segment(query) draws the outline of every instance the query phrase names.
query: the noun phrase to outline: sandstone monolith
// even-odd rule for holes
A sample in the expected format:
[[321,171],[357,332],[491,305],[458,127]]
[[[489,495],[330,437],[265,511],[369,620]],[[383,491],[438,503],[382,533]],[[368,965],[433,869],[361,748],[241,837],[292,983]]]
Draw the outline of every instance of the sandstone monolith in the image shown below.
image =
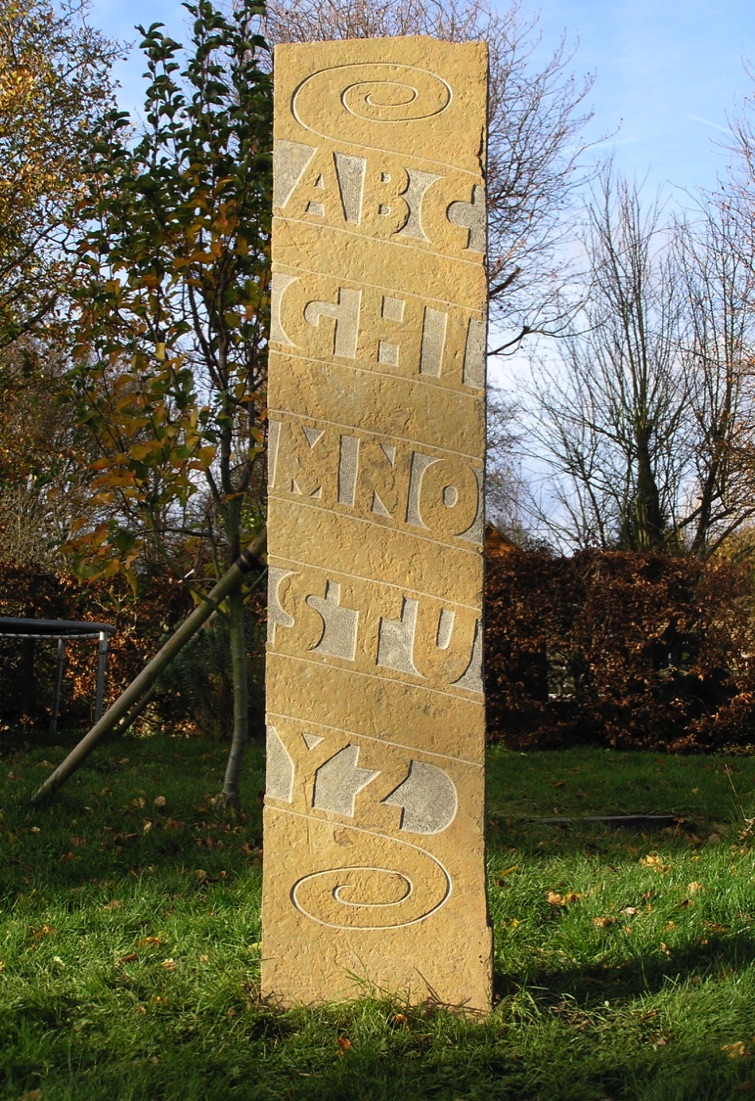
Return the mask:
[[484,45],[412,37],[278,46],[275,57],[275,157],[272,308],[269,381],[269,629],[267,667],[267,788],[265,801],[262,992],[285,1005],[385,994],[485,1010],[491,994],[491,938],[487,914],[484,851],[484,704],[482,678],[482,509],[486,317],[484,169],[487,59]]

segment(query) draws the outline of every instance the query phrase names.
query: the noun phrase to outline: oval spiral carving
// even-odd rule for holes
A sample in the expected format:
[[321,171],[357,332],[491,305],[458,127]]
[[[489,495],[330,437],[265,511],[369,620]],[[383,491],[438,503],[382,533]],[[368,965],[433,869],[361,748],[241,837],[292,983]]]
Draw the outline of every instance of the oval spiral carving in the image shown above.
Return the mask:
[[293,113],[301,125],[320,136],[349,140],[366,145],[364,123],[372,123],[382,129],[386,124],[420,122],[441,114],[448,107],[452,97],[451,88],[442,78],[427,70],[397,63],[361,63],[323,69],[305,79],[295,91],[292,104]]
[[294,885],[291,894],[292,903],[303,914],[319,924],[342,929],[386,929],[406,926],[427,918],[447,901],[451,890],[450,876],[439,861],[420,847],[382,837],[383,845],[387,842],[404,850],[406,854],[403,870],[375,865],[356,865],[321,870],[301,877]]

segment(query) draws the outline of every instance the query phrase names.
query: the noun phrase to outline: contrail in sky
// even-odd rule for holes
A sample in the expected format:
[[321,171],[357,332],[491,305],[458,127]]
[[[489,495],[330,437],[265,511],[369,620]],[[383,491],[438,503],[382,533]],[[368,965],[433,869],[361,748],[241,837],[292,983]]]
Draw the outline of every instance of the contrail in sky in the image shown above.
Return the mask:
[[705,125],[711,127],[729,135],[733,136],[732,132],[729,128],[717,124],[711,121],[691,113],[688,117]]

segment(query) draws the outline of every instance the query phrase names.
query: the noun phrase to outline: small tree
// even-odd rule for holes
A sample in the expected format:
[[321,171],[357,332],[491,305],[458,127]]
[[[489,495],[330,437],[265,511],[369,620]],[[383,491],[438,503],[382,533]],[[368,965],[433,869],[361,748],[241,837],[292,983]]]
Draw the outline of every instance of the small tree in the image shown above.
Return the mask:
[[[206,0],[184,5],[193,18],[192,46],[181,62],[183,47],[155,25],[141,30],[147,66],[146,129],[135,141],[129,115],[111,111],[102,119],[90,166],[92,183],[78,211],[91,227],[80,249],[88,274],[77,290],[78,334],[70,392],[80,411],[81,423],[99,448],[92,485],[94,504],[102,510],[103,521],[93,529],[83,527],[71,548],[89,574],[126,570],[135,581],[140,554],[157,552],[167,558],[174,541],[210,540],[220,570],[221,551],[234,561],[259,520],[268,302],[268,247],[271,212],[271,81],[259,63],[267,47],[255,28],[262,8],[246,0],[227,17]],[[247,733],[247,675],[242,592],[236,590],[228,599],[234,693],[234,725],[231,752],[222,795],[229,804],[237,801],[239,768]]]

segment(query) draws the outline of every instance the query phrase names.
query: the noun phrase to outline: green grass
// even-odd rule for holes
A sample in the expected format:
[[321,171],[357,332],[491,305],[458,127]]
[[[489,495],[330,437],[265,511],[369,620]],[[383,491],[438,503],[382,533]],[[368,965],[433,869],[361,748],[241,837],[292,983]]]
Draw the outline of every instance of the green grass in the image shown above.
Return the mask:
[[[496,1005],[488,1019],[471,1021],[440,1008],[374,1001],[283,1012],[261,1002],[258,994],[262,755],[250,749],[244,792],[245,817],[231,824],[215,814],[209,800],[220,787],[225,750],[204,742],[157,738],[123,740],[99,749],[47,807],[32,808],[27,798],[64,754],[61,748],[4,746],[0,769],[4,811],[0,831],[0,1099],[36,1101],[427,1101],[725,1101],[755,1095],[755,846],[748,819],[755,816],[755,758],[659,757],[584,749],[524,755],[494,749],[489,766],[490,898],[496,945]],[[685,820],[674,829],[645,835],[577,821],[558,828],[530,819],[621,813],[672,813]]]

